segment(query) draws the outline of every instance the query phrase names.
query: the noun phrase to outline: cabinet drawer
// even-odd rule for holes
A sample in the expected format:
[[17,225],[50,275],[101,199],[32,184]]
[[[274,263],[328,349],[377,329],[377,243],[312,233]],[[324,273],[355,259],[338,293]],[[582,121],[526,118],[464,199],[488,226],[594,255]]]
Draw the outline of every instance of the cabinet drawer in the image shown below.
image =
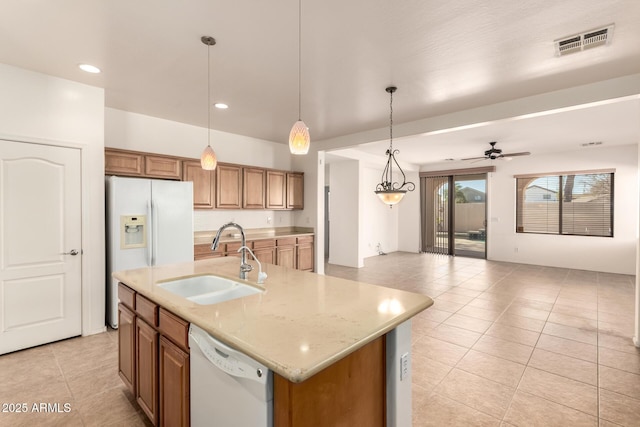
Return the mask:
[[158,325],[158,305],[147,299],[140,294],[136,294],[136,313],[148,323],[156,328]]
[[189,323],[165,309],[160,307],[159,316],[159,329],[162,335],[167,337],[184,350],[188,350],[188,335]]
[[130,309],[135,311],[135,291],[134,291],[122,283],[118,283],[118,297],[119,301]]
[[198,244],[194,246],[194,259],[197,260],[211,258],[218,257],[222,256],[222,252],[219,247],[216,251],[211,251],[211,244]]
[[314,239],[314,237],[312,236],[302,236],[297,238],[297,243],[300,244],[304,244],[313,243]]
[[276,245],[276,240],[274,239],[262,239],[264,240],[259,240],[253,241],[253,249],[270,248],[275,247]]
[[294,246],[296,243],[296,238],[294,237],[290,237],[286,238],[276,239],[276,244],[278,247],[283,246]]

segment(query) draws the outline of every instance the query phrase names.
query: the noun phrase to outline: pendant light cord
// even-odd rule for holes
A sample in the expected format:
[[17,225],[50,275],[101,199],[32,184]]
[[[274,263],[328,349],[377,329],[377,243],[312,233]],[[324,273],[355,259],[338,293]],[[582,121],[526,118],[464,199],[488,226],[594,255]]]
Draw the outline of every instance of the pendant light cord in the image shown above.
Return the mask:
[[211,47],[209,44],[207,47],[207,53],[208,51],[207,58],[208,61],[207,66],[207,100],[208,122],[208,146],[210,146],[210,140],[211,118],[211,106],[210,99],[211,95],[210,90],[210,51]]
[[393,149],[392,145],[393,139],[393,130],[392,132],[393,124],[393,91],[390,91],[390,152],[393,153]]
[[299,27],[298,42],[298,98],[299,112],[299,116],[298,120],[301,121],[301,0],[299,0],[299,18],[298,23]]

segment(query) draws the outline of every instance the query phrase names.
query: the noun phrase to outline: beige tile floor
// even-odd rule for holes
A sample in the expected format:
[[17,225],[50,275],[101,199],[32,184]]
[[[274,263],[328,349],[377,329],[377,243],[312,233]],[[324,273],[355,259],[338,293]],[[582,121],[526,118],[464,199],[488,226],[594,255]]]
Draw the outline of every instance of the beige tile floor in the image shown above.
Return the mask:
[[640,350],[632,345],[634,306],[634,277],[630,276],[496,262],[438,255],[395,253],[367,259],[364,268],[357,269],[326,265],[326,274],[374,283],[425,294],[434,298],[434,305],[413,319],[413,426],[640,426]]
[[[640,426],[640,351],[632,345],[634,298],[634,276],[629,276],[514,264],[423,254],[396,253],[365,259],[365,268],[357,269],[326,265],[326,274],[427,294],[435,299],[435,305],[413,319],[413,426],[420,426]],[[0,357],[0,403],[28,403],[29,413],[0,413],[0,426],[150,426],[117,375],[117,331],[102,334],[66,340]],[[32,413],[33,403],[69,404],[69,413]]]

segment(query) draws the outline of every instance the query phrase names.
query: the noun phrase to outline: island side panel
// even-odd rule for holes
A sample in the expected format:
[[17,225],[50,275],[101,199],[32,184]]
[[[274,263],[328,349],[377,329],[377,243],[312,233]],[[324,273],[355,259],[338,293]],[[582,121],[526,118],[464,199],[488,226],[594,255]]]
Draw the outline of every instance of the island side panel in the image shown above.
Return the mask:
[[386,337],[382,336],[335,363],[302,383],[292,383],[278,374],[274,374],[274,427],[284,427],[354,425],[360,425],[374,427],[378,426],[383,427],[386,423]]

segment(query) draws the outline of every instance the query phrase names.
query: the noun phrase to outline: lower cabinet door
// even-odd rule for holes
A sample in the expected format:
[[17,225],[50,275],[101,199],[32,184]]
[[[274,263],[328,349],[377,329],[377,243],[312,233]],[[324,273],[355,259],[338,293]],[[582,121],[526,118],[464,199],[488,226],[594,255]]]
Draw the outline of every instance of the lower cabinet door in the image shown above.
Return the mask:
[[118,328],[119,344],[119,375],[131,393],[135,396],[135,379],[136,375],[135,368],[136,348],[135,318],[135,314],[125,306],[119,303],[118,321],[119,329]]
[[158,336],[158,332],[139,317],[136,317],[136,373],[136,398],[138,403],[153,424],[158,426]]
[[160,337],[159,351],[160,365],[159,369],[160,395],[160,426],[189,426],[189,421],[190,409],[189,403],[190,399],[189,378],[190,372],[189,355],[163,336]]

